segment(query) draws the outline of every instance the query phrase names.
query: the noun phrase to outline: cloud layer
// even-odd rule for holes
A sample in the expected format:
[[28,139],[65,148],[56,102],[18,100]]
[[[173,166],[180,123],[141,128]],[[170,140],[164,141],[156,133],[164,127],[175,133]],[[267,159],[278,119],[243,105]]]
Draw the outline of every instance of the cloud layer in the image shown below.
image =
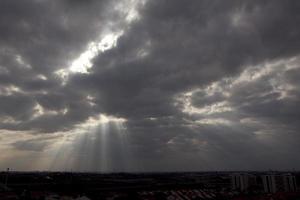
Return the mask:
[[[185,2],[178,0],[137,1],[133,0],[115,1],[76,1],[62,0],[47,1],[31,0],[23,3],[5,0],[0,2],[0,130],[0,144],[8,153],[0,158],[0,167],[19,165],[19,170],[45,169],[55,170],[154,171],[263,169],[288,169],[300,167],[300,160],[296,157],[299,150],[299,117],[300,44],[299,13],[300,3],[296,1],[195,1]],[[34,154],[36,165],[29,164]],[[65,154],[72,158],[67,163]]]

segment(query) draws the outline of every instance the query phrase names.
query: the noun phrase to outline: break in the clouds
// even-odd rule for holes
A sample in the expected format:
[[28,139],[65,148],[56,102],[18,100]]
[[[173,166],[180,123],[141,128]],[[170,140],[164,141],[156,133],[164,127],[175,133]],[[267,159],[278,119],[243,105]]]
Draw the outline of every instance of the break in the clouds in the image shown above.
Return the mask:
[[150,0],[124,0],[120,1],[102,0],[77,1],[65,0],[35,0],[21,1],[3,0],[0,5],[0,151],[0,168],[8,167],[18,170],[68,170],[91,171],[166,171],[287,169],[300,168],[299,152],[300,94],[299,82],[300,78],[300,2],[291,0],[212,1]]

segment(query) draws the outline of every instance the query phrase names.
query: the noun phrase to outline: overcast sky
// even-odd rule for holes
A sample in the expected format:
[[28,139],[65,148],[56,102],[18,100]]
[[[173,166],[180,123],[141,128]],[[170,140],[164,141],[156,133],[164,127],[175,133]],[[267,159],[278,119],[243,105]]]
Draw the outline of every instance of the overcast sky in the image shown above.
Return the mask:
[[61,170],[84,171],[191,171],[214,170],[263,170],[274,169],[283,170],[300,169],[300,0],[194,0],[188,1],[176,0],[0,0],[0,171],[8,167],[14,170]]

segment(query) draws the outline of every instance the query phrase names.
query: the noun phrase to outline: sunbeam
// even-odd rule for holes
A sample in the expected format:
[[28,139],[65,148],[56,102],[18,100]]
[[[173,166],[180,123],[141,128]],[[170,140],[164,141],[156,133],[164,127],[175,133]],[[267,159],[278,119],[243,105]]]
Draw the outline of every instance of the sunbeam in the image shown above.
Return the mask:
[[[100,125],[100,133],[96,133],[99,134],[100,134],[100,152],[94,152],[95,155],[100,154],[100,170],[104,172],[104,171],[108,171],[109,163],[108,149],[107,142],[109,131],[109,127],[110,129],[108,122],[105,122]],[[96,147],[97,147],[98,144],[93,145]],[[94,149],[97,150],[97,148]]]
[[52,160],[49,164],[49,170],[54,171],[58,169],[62,169],[65,171],[91,171],[105,173],[103,172],[120,171],[131,171],[133,163],[133,158],[126,128],[126,120],[122,118],[117,118],[101,114],[96,118],[91,118],[79,126],[74,130],[71,131],[53,145],[53,146],[47,153],[47,158],[51,157]]
[[123,171],[131,171],[135,165],[136,168],[136,162],[135,162],[132,150],[130,143],[129,136],[126,125],[125,126],[124,122],[119,121],[114,123],[117,128],[117,133],[118,139],[120,142],[120,148],[121,156],[123,159]]

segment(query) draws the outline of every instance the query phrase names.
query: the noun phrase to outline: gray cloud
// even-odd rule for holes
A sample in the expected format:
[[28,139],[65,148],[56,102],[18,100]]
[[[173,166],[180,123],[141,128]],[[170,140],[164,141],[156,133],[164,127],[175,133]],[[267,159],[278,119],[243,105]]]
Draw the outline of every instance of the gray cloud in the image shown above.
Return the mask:
[[[166,115],[173,115],[170,103],[164,104],[171,101],[172,95],[184,90],[197,86],[205,85],[222,77],[234,75],[249,64],[256,64],[264,61],[297,55],[297,43],[290,44],[285,41],[295,40],[293,35],[282,35],[277,39],[272,32],[278,32],[282,25],[296,34],[293,23],[297,18],[298,13],[292,9],[291,1],[286,6],[278,2],[278,8],[282,11],[274,16],[263,16],[269,10],[273,10],[274,2],[261,4],[248,2],[235,4],[235,1],[231,4],[219,2],[213,3],[196,2],[187,4],[166,1],[162,3],[154,1],[150,3],[141,12],[142,18],[138,23],[134,24],[128,32],[118,40],[118,47],[111,50],[95,59],[94,67],[90,76],[74,77],[74,84],[80,84],[80,88],[87,85],[88,89],[92,87],[92,92],[99,96],[99,105],[104,104],[103,109],[110,113],[124,112],[127,116],[131,111],[133,116],[137,116],[140,111],[142,115],[149,113],[148,106],[152,110],[159,108]],[[233,25],[234,15],[239,15],[241,22],[254,29],[252,32],[240,25]],[[288,24],[284,23],[280,24],[279,18],[292,18]],[[281,47],[281,54],[272,52]],[[145,51],[146,56],[138,56],[141,51]],[[256,18],[261,15],[261,21]],[[199,9],[206,10],[199,13]],[[268,44],[279,45],[275,47]],[[180,8],[180,13],[176,10]],[[266,29],[264,23],[268,25]]]
[[[117,1],[32,1],[24,3],[13,1],[1,1],[0,6],[0,119],[0,128],[4,130],[32,131],[37,134],[75,131],[77,127],[102,114],[124,119],[130,141],[127,145],[142,165],[130,170],[195,170],[218,169],[267,169],[273,166],[283,169],[300,166],[300,161],[296,160],[291,164],[294,152],[300,151],[297,146],[299,125],[299,57],[300,46],[299,11],[300,2],[292,1],[192,1],[188,3],[178,0],[148,1],[138,8],[139,17],[130,23],[124,20],[125,14],[116,10]],[[86,49],[88,43],[97,40],[109,30],[116,32],[122,30],[123,34],[118,38],[116,46],[93,57],[92,66],[87,73],[69,73],[65,84],[55,71],[69,68],[74,59]],[[42,151],[46,144],[26,141],[13,143],[16,149]],[[86,152],[101,152],[101,138],[98,134],[85,140],[95,145],[95,149],[85,149]],[[116,147],[111,149],[112,161],[111,168],[117,166],[121,156],[117,153],[120,149]],[[112,124],[110,145],[118,146],[117,131]],[[100,169],[101,163],[92,163],[88,168],[92,170]],[[79,150],[71,150],[78,157],[79,163],[82,157]],[[84,142],[78,139],[76,147]],[[84,167],[74,161],[80,170]],[[83,158],[94,159],[92,154]],[[190,91],[189,98],[183,95]],[[195,111],[183,109],[192,107]],[[249,76],[245,81],[243,74]]]
[[39,152],[45,150],[46,147],[50,145],[50,142],[45,139],[42,140],[38,139],[29,139],[31,140],[18,141],[13,143],[12,146],[13,146],[17,149],[23,151],[35,151]]

